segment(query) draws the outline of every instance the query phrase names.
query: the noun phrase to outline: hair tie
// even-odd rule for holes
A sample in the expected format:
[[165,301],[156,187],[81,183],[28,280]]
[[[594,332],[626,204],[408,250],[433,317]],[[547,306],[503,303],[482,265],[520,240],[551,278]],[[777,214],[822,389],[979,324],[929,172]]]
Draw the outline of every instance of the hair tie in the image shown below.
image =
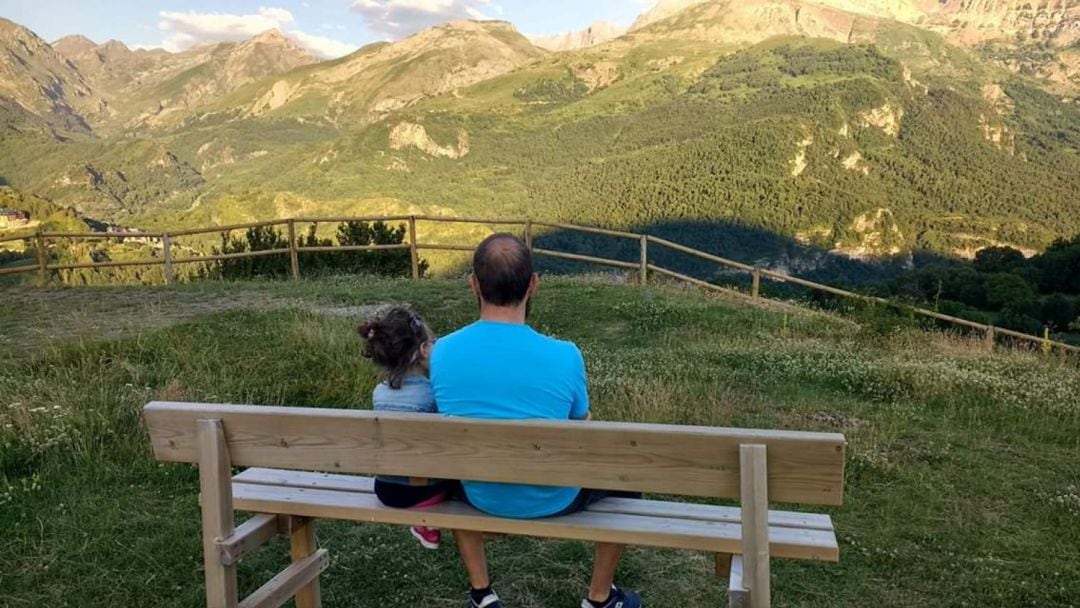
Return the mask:
[[374,328],[370,328],[367,334],[367,339],[373,339],[375,335],[376,331]]

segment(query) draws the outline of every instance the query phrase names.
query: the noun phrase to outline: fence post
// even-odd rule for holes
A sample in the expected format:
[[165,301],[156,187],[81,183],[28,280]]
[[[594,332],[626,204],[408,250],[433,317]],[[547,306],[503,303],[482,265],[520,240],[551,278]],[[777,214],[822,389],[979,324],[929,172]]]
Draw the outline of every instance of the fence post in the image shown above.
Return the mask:
[[759,267],[755,267],[752,272],[752,285],[751,294],[752,298],[756,299],[760,297],[761,275],[761,271]]
[[646,286],[648,279],[648,236],[643,234],[640,238],[640,282],[641,286]]
[[531,218],[525,218],[525,227],[524,231],[525,243],[528,249],[532,252],[533,246],[533,229],[532,225]]
[[298,253],[296,237],[295,223],[295,219],[288,219],[288,226],[289,250],[290,255],[291,273],[293,279],[299,279],[299,274]]
[[991,325],[992,326],[988,326],[985,332],[985,338],[984,342],[986,349],[992,351],[995,349],[996,339],[996,331],[995,327]]
[[164,269],[166,285],[173,285],[174,281],[174,274],[172,258],[171,242],[171,238],[168,233],[163,233],[162,237],[163,247]]
[[419,260],[417,242],[416,219],[415,215],[409,216],[409,229],[410,249],[411,267],[412,279],[417,281],[420,277]]
[[46,241],[42,229],[39,228],[36,237],[37,258],[39,271],[39,277],[41,286],[45,286],[48,280],[47,271],[47,256]]

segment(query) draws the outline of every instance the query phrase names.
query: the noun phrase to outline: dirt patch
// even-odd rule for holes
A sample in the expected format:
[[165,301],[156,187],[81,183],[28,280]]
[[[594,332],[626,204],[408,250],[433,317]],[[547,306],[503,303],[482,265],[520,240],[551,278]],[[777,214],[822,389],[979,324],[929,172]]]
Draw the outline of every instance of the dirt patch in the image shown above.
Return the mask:
[[4,290],[4,302],[0,306],[0,360],[30,355],[57,344],[78,340],[93,341],[114,339],[132,335],[142,330],[163,328],[203,315],[223,310],[244,309],[268,310],[288,307],[296,303],[287,299],[258,292],[227,293],[158,289],[104,288],[50,289],[21,287]]

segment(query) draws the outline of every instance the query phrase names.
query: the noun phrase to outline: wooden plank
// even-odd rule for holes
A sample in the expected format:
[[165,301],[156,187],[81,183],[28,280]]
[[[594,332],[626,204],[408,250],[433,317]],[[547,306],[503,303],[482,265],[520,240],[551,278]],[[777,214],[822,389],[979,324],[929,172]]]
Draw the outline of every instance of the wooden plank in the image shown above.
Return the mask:
[[729,579],[728,593],[729,599],[729,608],[749,608],[749,595],[744,586],[744,579],[743,560],[741,555],[734,555],[731,564]]
[[225,232],[229,232],[235,230],[244,230],[257,227],[274,226],[287,224],[290,220],[285,219],[260,222],[256,222],[192,229],[169,232],[173,237]]
[[758,269],[762,276],[772,279],[793,284],[828,293],[852,299],[887,305],[891,305],[892,303],[882,298],[867,296],[810,281],[782,273],[780,273],[766,269]]
[[47,245],[46,238],[43,233],[39,231],[36,237],[36,249],[39,275],[39,279],[41,286],[45,286],[48,280],[47,269]]
[[[522,520],[494,517],[484,514],[461,502],[451,501],[421,510],[392,509],[381,504],[375,495],[340,491],[305,489],[236,483],[234,487],[234,504],[239,511],[290,514],[322,519],[336,519],[397,525],[421,525],[446,529],[474,530],[492,533],[595,542],[606,542],[701,551],[712,553],[742,553],[742,528],[737,524],[602,513],[586,511],[566,516],[536,520]],[[834,533],[827,531],[787,528],[773,528],[768,531],[772,554],[778,557],[831,562],[837,561],[839,551]]]
[[234,565],[223,565],[217,544],[234,534],[234,519],[230,455],[221,420],[204,418],[197,421],[198,457],[200,484],[200,505],[202,517],[202,529],[207,608],[236,608],[238,602],[236,569]]
[[129,238],[133,239],[136,238],[157,239],[162,237],[162,233],[154,232],[44,232],[44,236],[51,238],[88,239],[102,239],[115,238],[122,239]]
[[319,246],[297,247],[298,253],[313,252],[358,252],[409,249],[411,245],[407,243],[400,244],[367,245],[345,246]]
[[409,241],[408,246],[410,250],[411,275],[413,280],[417,280],[420,278],[419,265],[419,258],[417,246],[416,216],[410,216],[408,228],[409,234]]
[[290,600],[297,592],[319,576],[329,566],[329,557],[326,549],[321,549],[304,559],[293,563],[257,590],[240,604],[240,608],[278,608]]
[[230,254],[222,254],[203,256],[198,256],[174,259],[172,263],[177,264],[220,261],[234,259],[238,259],[289,254],[290,250],[287,248],[279,249],[242,252]]
[[48,266],[48,270],[68,270],[81,269],[104,268],[130,267],[139,266],[150,266],[163,264],[163,260],[154,258],[155,259],[123,260],[103,262],[96,262],[61,264]]
[[[587,510],[595,512],[732,523],[741,524],[741,508],[735,507],[641,499],[607,498],[590,506]],[[262,485],[330,490],[374,494],[374,478],[369,477],[260,468],[251,468],[233,477],[234,482]],[[834,527],[830,516],[823,514],[805,513],[769,510],[769,523],[770,527],[785,527],[829,531],[833,531]]]
[[640,245],[639,264],[640,262],[639,277],[640,285],[645,287],[648,283],[648,237],[643,235],[640,239]]
[[295,218],[296,223],[340,223],[357,222],[370,223],[381,222],[385,223],[392,222],[399,222],[408,220],[412,216],[404,215],[390,215],[386,216],[357,216],[353,217],[345,216],[323,217],[303,217]]
[[166,285],[172,285],[175,280],[172,256],[171,238],[169,234],[164,234],[162,238],[164,265],[164,269]]
[[524,233],[524,241],[528,249],[533,250],[533,224],[531,219],[526,218],[525,222]]
[[751,297],[756,299],[760,297],[761,273],[760,268],[755,268],[753,271],[752,278]]
[[27,241],[35,239],[36,233],[34,232],[19,235],[14,235],[0,238],[0,243],[12,242],[17,241]]
[[474,252],[476,248],[475,246],[444,244],[417,244],[416,247],[419,250],[459,251],[470,252]]
[[295,221],[289,220],[287,224],[288,247],[290,258],[290,266],[291,278],[295,280],[299,278],[299,264],[297,247],[298,247],[295,225]]
[[[590,512],[630,514],[704,521],[724,522],[738,524],[742,521],[742,508],[689,503],[612,498],[608,498],[590,507]],[[769,527],[783,527],[827,531],[834,531],[830,515],[771,510],[768,514]]]
[[714,555],[715,563],[715,573],[718,578],[729,578],[731,573],[731,568],[733,555],[728,553],[718,553]]
[[39,270],[39,266],[36,263],[31,265],[24,265],[5,268],[0,268],[0,276],[10,274],[15,274],[35,271]]
[[664,239],[650,236],[648,238],[650,242],[661,245],[670,249],[736,269],[750,272],[755,268],[752,266],[717,256]]
[[535,225],[577,232],[637,240],[641,237],[641,235],[633,233],[588,226],[584,226],[564,223],[538,222],[534,222]]
[[256,514],[242,524],[228,537],[218,543],[222,564],[228,566],[238,563],[243,557],[262,546],[278,534],[281,524],[278,515],[268,514]]
[[770,531],[767,520],[768,503],[767,458],[768,451],[766,445],[744,445],[740,447],[742,496],[741,501],[743,512],[742,522],[744,582],[743,586],[750,591],[750,608],[769,608],[771,604],[770,573]]
[[632,263],[585,255],[560,252],[538,248],[533,248],[533,254],[540,255],[562,259],[592,263],[613,267],[636,270],[640,267],[638,263]]
[[768,445],[770,494],[775,501],[808,504],[842,504],[845,442],[842,434],[586,421],[558,421],[536,420],[500,421],[370,411],[153,402],[144,407],[144,417],[158,460],[193,463],[197,456],[194,438],[195,420],[206,418],[221,419],[229,431],[229,447],[234,465],[345,473],[356,473],[584,487],[678,495],[735,498],[739,497],[739,445],[752,443]]
[[414,217],[420,221],[427,221],[451,223],[468,223],[498,225],[519,225],[524,224],[524,219],[489,219],[470,217],[458,217],[444,216],[422,215],[418,215]]
[[650,264],[647,268],[654,272],[692,284],[700,287],[733,295],[741,296],[745,295],[738,291],[733,289],[717,285],[679,273],[669,270],[665,268]]
[[[318,552],[315,520],[309,520],[304,524],[291,531],[290,538],[290,549],[291,557],[294,563],[300,562]],[[296,603],[296,608],[321,608],[321,590],[319,580],[317,576],[295,593]]]

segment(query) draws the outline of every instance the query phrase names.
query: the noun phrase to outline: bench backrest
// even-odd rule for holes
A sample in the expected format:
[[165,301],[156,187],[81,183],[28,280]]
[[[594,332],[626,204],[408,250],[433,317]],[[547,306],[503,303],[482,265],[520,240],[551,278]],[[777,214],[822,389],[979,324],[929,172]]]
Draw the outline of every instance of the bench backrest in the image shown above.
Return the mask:
[[197,420],[221,420],[233,465],[340,473],[375,474],[579,487],[701,497],[736,498],[740,496],[740,445],[759,444],[767,447],[769,501],[775,502],[838,505],[842,502],[846,439],[841,434],[605,422],[551,421],[498,421],[349,410],[153,402],[144,407],[144,418],[159,461],[198,463]]

